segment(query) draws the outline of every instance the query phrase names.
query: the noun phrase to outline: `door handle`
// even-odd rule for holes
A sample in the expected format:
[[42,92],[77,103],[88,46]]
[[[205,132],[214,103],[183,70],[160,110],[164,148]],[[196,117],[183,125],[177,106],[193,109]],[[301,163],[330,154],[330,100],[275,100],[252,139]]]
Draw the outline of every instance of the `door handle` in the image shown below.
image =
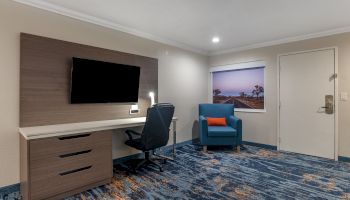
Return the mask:
[[333,95],[325,95],[325,106],[321,108],[324,108],[325,109],[325,113],[328,114],[333,114],[334,112],[334,102]]

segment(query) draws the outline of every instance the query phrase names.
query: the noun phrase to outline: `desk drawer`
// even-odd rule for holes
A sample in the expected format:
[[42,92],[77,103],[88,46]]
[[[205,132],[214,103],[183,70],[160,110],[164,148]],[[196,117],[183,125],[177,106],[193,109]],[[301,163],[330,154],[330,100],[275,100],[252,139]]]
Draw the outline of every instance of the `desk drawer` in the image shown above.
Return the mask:
[[51,174],[55,174],[70,170],[73,168],[78,168],[83,165],[87,165],[98,161],[102,163],[112,163],[111,146],[110,144],[105,146],[95,147],[91,149],[81,151],[77,153],[67,154],[63,156],[50,156],[44,159],[40,160],[31,160],[30,163],[31,168],[30,172],[32,177],[34,178],[38,177],[42,178],[46,176],[50,176]]
[[[108,162],[105,160],[98,159],[94,161],[82,161],[78,164],[79,163],[72,164],[61,170],[53,171],[49,169],[48,170],[47,174],[36,174],[31,177],[31,199],[46,199],[53,196],[72,190],[97,182],[104,179],[111,178],[112,176],[112,165],[110,157]],[[45,173],[45,170],[42,170],[42,173]],[[34,173],[38,173],[38,171]]]
[[30,160],[41,160],[62,155],[67,155],[72,153],[76,153],[87,150],[92,149],[99,146],[103,146],[111,144],[111,131],[99,131],[97,132],[87,133],[65,136],[49,138],[33,140],[31,141],[29,146],[30,150]]
[[31,141],[29,146],[30,152],[29,167],[30,165],[30,193],[31,199],[44,199],[97,182],[112,177],[112,131],[103,131],[86,134],[87,133],[65,137],[59,137],[35,140]]

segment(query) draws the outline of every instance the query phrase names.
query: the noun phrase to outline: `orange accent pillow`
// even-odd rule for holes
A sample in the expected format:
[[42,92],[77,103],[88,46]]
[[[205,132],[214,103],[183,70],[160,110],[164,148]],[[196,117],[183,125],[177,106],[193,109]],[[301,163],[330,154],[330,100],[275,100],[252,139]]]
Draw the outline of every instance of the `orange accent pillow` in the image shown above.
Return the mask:
[[226,121],[226,119],[224,118],[213,118],[207,117],[208,126],[227,126]]

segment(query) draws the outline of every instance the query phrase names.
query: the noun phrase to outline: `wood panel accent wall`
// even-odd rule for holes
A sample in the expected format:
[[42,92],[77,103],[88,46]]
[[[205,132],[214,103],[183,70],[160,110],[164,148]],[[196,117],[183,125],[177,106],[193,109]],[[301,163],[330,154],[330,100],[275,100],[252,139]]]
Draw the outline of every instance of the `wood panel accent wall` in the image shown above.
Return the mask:
[[[20,64],[20,127],[24,127],[46,125],[92,121],[104,120],[145,116],[147,107],[150,105],[149,91],[154,91],[157,95],[158,87],[158,59],[100,48],[33,35],[21,33]],[[130,104],[111,103],[103,104],[70,104],[70,85],[71,77],[72,57],[76,57],[109,62],[122,64],[133,65],[141,67],[139,98],[138,104],[141,111],[138,115],[129,115]],[[125,82],[126,86],[129,83]]]

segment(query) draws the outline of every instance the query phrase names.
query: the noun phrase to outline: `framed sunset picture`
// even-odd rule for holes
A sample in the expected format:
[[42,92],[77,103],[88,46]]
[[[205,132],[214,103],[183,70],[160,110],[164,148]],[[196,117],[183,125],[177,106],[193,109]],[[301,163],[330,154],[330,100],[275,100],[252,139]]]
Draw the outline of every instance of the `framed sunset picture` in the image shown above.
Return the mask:
[[241,63],[236,64],[216,67],[212,67],[210,71],[211,75],[212,87],[212,103],[221,103],[234,104],[234,106],[236,111],[257,112],[265,112],[265,63],[262,61],[257,61],[253,62]]

